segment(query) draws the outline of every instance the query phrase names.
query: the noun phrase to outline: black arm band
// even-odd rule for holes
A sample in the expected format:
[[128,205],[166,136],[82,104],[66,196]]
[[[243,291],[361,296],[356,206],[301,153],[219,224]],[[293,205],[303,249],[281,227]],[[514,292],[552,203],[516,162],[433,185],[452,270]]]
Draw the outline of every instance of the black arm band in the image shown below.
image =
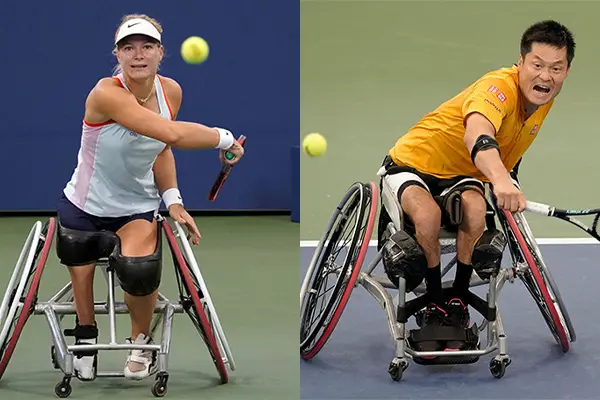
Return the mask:
[[476,140],[474,145],[471,151],[471,158],[473,163],[475,163],[475,158],[478,152],[490,149],[495,148],[500,155],[500,149],[498,144],[496,140],[492,137],[488,135],[480,135]]

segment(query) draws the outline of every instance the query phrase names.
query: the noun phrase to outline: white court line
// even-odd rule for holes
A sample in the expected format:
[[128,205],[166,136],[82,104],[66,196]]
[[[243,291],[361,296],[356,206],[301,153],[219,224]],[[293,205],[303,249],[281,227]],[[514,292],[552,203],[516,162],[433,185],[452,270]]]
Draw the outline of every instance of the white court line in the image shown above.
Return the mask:
[[[542,238],[536,240],[539,245],[564,245],[591,244],[600,244],[596,239],[592,238]],[[303,248],[303,247],[314,248],[318,246],[318,240],[300,240],[300,247]],[[371,240],[369,243],[369,247],[377,247],[377,240]]]
[[[300,3],[413,3],[417,2],[416,0],[300,0]],[[473,3],[478,2],[480,3],[485,2],[490,3],[498,1],[496,0],[453,0],[453,2],[458,3]],[[550,2],[548,3],[557,2],[564,2],[564,0],[528,0],[528,2]],[[420,0],[419,2],[439,2],[439,0]],[[521,0],[504,0],[505,4],[507,2],[521,2]],[[597,0],[583,0],[583,2],[587,2],[592,3]]]
[[[300,0],[300,3],[413,3],[417,2],[416,0]],[[496,0],[453,0],[453,2],[457,3],[465,3],[486,2],[490,3],[498,1]],[[562,2],[565,0],[527,0],[530,2]],[[439,2],[439,0],[420,0],[419,2]],[[504,0],[504,2],[519,2],[522,0]],[[593,2],[597,0],[587,0],[587,2]]]

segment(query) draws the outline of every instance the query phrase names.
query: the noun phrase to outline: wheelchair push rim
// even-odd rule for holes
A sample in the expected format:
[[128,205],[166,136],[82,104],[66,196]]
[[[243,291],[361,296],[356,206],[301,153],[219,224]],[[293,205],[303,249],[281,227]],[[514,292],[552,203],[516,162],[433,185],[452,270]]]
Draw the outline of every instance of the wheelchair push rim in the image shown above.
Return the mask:
[[[10,284],[5,296],[6,301],[8,294],[12,298],[10,310],[7,310],[7,316],[0,315],[3,321],[2,328],[2,337],[0,341],[0,379],[4,374],[10,360],[16,348],[18,341],[27,321],[32,314],[37,301],[38,290],[43,272],[46,264],[53,240],[56,227],[56,222],[54,218],[50,218],[43,228],[41,222],[37,221],[30,233],[13,274],[15,279],[20,269],[21,273],[20,286],[16,289],[12,289]],[[27,248],[30,256],[21,270],[19,267]],[[14,309],[16,312],[9,311]]]
[[[560,317],[545,280],[531,248],[525,239],[523,234],[512,214],[506,210],[502,210],[505,216],[506,222],[508,224],[528,267],[529,267],[524,276],[519,276],[534,298],[552,334],[564,353],[568,352],[570,347],[566,329]],[[528,276],[531,277],[532,282],[528,282]]]
[[[334,330],[348,301],[357,279],[366,255],[375,222],[378,200],[378,189],[372,181],[367,184],[356,183],[351,186],[336,208],[332,216],[327,229],[316,249],[305,277],[301,291],[301,342],[300,347],[302,359],[310,360],[322,349]],[[342,248],[347,247],[347,254],[341,266],[335,265],[337,272],[333,271],[337,277],[334,288],[326,290],[323,294],[319,294],[322,284],[327,282],[327,276],[333,272],[327,270],[334,262],[329,260],[337,243],[348,226],[352,229],[351,238],[345,239]],[[325,304],[317,318],[311,321],[318,299],[329,291],[333,291],[330,298]],[[356,212],[356,222],[352,225],[352,216]]]
[[567,336],[570,342],[576,342],[576,333],[568,312],[567,308],[563,300],[557,285],[547,265],[546,265],[540,250],[535,240],[532,232],[524,216],[521,214],[515,218],[517,225],[523,227],[524,238],[531,250],[531,252],[539,268],[541,274],[548,286],[549,292],[552,298],[557,304],[557,310],[559,317],[565,324]]
[[[222,356],[216,340],[214,332],[206,314],[198,293],[199,289],[197,283],[192,275],[183,255],[178,246],[175,236],[167,220],[163,218],[162,223],[169,245],[171,251],[176,272],[176,276],[180,290],[180,300],[185,311],[200,334],[207,347],[219,375],[223,384],[228,383],[228,373]],[[185,296],[181,286],[180,280],[183,281],[183,288],[188,296]]]
[[222,354],[226,359],[226,363],[233,372],[236,367],[234,359],[219,318],[216,311],[214,304],[207,288],[199,267],[187,238],[186,234],[181,225],[177,221],[173,221],[177,232],[178,241],[183,249],[183,257],[191,272],[200,293],[200,299],[205,309],[209,321],[213,330],[216,334],[217,343]]

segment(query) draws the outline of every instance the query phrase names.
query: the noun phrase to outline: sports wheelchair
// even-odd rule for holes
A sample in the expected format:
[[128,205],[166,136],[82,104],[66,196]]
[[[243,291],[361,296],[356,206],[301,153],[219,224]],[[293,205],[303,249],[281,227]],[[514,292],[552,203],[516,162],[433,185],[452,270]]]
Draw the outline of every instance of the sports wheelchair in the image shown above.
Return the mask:
[[[51,218],[44,224],[38,220],[32,227],[22,249],[0,306],[0,378],[2,377],[15,350],[20,336],[30,315],[44,315],[48,323],[53,343],[50,354],[54,368],[62,371],[65,375],[55,388],[55,394],[62,399],[72,394],[71,378],[75,376],[73,367],[74,351],[129,350],[137,349],[153,351],[158,367],[156,379],[151,391],[155,397],[164,397],[167,391],[169,353],[171,345],[171,333],[174,314],[187,314],[207,346],[222,383],[228,383],[228,370],[235,371],[235,363],[217,314],[185,232],[178,222],[174,221],[175,231],[166,219],[158,214],[157,218],[159,225],[158,246],[161,246],[163,233],[167,240],[171,253],[179,290],[179,301],[171,301],[164,294],[159,293],[151,327],[152,337],[161,326],[161,344],[120,344],[116,338],[116,315],[128,313],[126,303],[115,301],[115,288],[118,281],[114,269],[109,265],[108,258],[114,246],[106,245],[114,239],[114,235],[106,232],[93,234],[104,255],[97,264],[101,269],[108,286],[107,301],[94,303],[96,315],[109,315],[109,342],[75,346],[67,344],[65,336],[73,336],[72,329],[61,330],[61,322],[65,315],[76,315],[70,282],[45,302],[38,301],[38,290],[58,225],[56,218]],[[98,371],[96,377],[123,377],[124,372]]]
[[[356,182],[349,188],[337,206],[314,252],[302,284],[300,294],[300,351],[302,359],[310,360],[322,350],[337,324],[354,288],[359,284],[375,298],[386,313],[389,331],[395,346],[395,356],[389,365],[388,372],[393,380],[400,381],[411,359],[419,365],[448,364],[468,364],[477,362],[481,356],[496,353],[488,365],[493,378],[501,378],[511,361],[507,349],[507,342],[496,300],[506,282],[514,283],[518,277],[532,296],[557,343],[564,353],[568,352],[570,343],[576,341],[576,334],[558,289],[537,245],[523,213],[511,213],[498,208],[490,186],[486,185],[485,196],[488,206],[486,226],[504,233],[513,266],[502,268],[500,259],[483,279],[475,270],[471,278],[470,288],[488,284],[488,292],[485,300],[469,290],[468,304],[484,317],[479,328],[476,323],[464,330],[464,338],[470,346],[458,351],[415,351],[411,345],[419,334],[419,329],[409,330],[405,324],[414,316],[417,326],[421,325],[424,310],[428,301],[423,281],[409,293],[406,278],[400,273],[397,288],[387,276],[376,276],[373,272],[382,259],[382,249],[393,234],[404,229],[405,225],[379,219],[380,235],[377,254],[364,271],[361,271],[376,223],[379,194],[377,184]],[[456,253],[456,234],[442,227],[440,238],[442,254],[442,278],[456,265],[456,255],[445,264],[444,259]],[[445,294],[452,290],[452,281],[444,280],[443,287]],[[487,343],[482,345],[479,334],[486,331]],[[394,303],[393,291],[398,294]]]

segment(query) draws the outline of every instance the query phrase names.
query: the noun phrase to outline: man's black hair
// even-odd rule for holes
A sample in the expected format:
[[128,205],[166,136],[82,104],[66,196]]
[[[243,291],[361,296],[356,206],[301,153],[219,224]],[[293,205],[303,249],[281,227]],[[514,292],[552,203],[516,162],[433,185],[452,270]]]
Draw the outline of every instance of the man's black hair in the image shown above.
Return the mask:
[[563,25],[553,20],[545,20],[531,25],[522,35],[520,46],[521,54],[523,57],[531,51],[532,45],[534,43],[546,44],[561,49],[566,47],[568,65],[570,66],[575,54],[575,43],[572,32]]

